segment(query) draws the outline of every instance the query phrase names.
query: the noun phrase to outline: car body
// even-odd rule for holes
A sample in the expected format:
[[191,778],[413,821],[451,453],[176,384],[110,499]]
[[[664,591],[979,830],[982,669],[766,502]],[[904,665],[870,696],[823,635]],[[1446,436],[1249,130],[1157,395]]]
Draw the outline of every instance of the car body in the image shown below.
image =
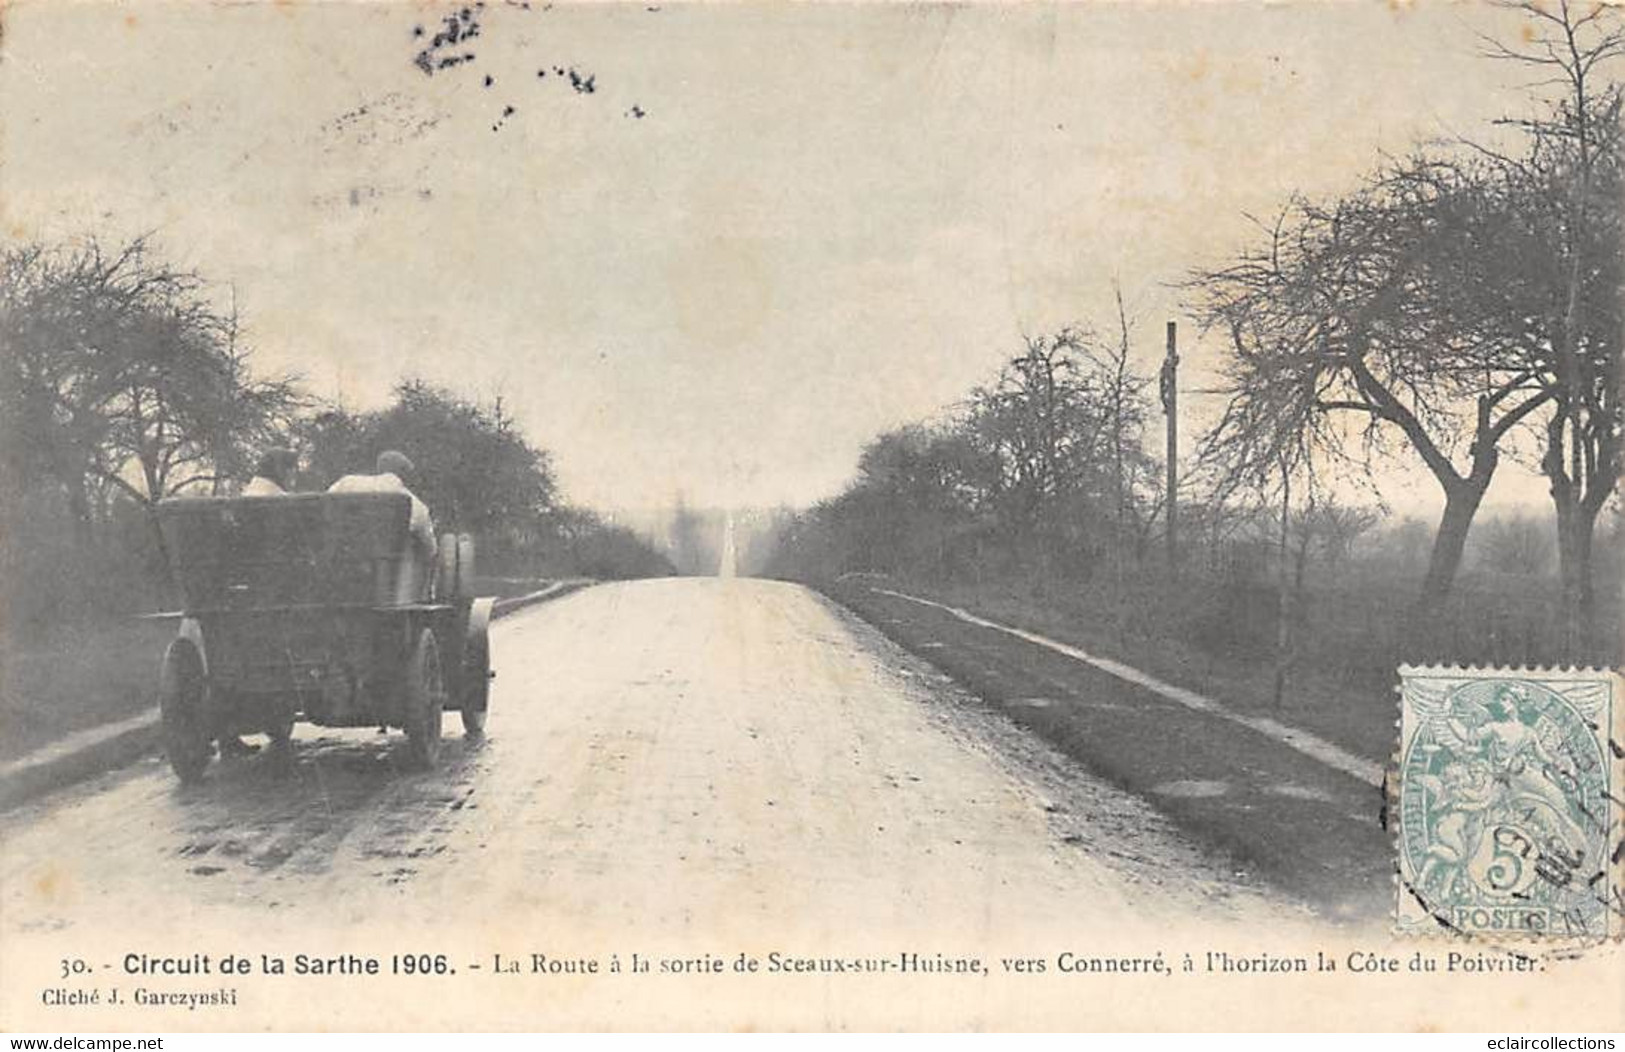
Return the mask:
[[166,557],[183,600],[180,630],[164,655],[159,683],[164,742],[172,765],[184,782],[202,777],[218,737],[263,731],[285,746],[297,721],[332,727],[379,726],[405,729],[409,756],[424,767],[438,759],[442,711],[460,711],[466,733],[481,734],[488,703],[490,672],[488,625],[494,600],[472,596],[472,540],[445,534],[432,561],[416,551],[408,532],[411,498],[405,493],[311,493],[252,497],[166,499],[156,509]]

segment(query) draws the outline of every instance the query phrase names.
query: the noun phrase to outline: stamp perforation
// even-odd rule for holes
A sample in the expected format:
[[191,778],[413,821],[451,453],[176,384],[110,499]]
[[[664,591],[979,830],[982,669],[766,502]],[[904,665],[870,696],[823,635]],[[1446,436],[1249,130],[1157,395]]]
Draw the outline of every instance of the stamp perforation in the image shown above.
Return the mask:
[[1568,951],[1625,934],[1625,882],[1620,871],[1625,850],[1625,752],[1619,671],[1594,667],[1431,665],[1401,665],[1396,686],[1396,737],[1385,786],[1386,815],[1394,854],[1395,925],[1400,934],[1483,938]]

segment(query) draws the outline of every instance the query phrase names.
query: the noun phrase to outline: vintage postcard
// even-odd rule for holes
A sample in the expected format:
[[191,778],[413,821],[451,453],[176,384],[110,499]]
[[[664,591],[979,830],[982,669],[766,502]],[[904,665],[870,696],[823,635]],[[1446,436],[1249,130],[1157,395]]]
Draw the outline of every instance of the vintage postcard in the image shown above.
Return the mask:
[[1561,1034],[1625,1030],[1625,702],[1621,692],[1621,110],[1625,103],[1625,8],[1557,0],[1449,3],[771,3],[364,0],[12,0],[0,5],[0,1027],[10,1032],[727,1030],[1454,1031]]

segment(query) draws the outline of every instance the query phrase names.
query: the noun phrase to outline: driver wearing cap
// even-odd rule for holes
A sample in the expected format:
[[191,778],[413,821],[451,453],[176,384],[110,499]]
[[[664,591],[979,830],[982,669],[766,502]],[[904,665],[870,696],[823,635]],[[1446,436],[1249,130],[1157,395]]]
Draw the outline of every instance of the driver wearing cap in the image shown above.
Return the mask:
[[421,558],[410,564],[414,572],[401,580],[401,600],[416,600],[422,582],[427,580],[426,568],[432,564],[436,550],[435,532],[429,511],[420,499],[408,488],[404,479],[412,476],[415,468],[409,458],[397,450],[386,450],[377,456],[375,474],[345,475],[329,486],[329,493],[405,493],[411,500],[409,531]]

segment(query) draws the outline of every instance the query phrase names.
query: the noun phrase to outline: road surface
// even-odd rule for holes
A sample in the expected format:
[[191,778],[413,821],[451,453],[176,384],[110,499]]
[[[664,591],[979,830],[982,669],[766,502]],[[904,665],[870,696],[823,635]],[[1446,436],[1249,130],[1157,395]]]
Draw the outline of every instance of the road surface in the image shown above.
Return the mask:
[[[1382,821],[1384,755],[1353,751],[1293,723],[1293,710],[1246,708],[1170,684],[1099,653],[941,603],[859,581],[835,586],[833,596],[902,646],[927,659],[1014,722],[1055,743],[1088,770],[1155,804],[1193,841],[1227,853],[1240,865],[1315,906],[1320,915],[1350,924],[1383,925],[1393,910],[1393,843]],[[1392,707],[1392,700],[1377,698],[1366,702]]]
[[691,578],[600,585],[494,625],[495,683],[488,739],[465,743],[451,714],[441,768],[413,774],[398,765],[399,735],[301,727],[291,765],[263,755],[214,766],[203,785],[183,790],[156,759],[40,802],[0,822],[0,922],[11,962],[0,966],[7,1002],[33,990],[23,962],[84,953],[93,968],[120,970],[112,949],[174,950],[180,932],[231,933],[249,949],[268,939],[328,948],[454,929],[467,935],[466,967],[486,958],[481,946],[530,953],[544,943],[562,957],[631,944],[675,951],[773,945],[823,950],[1018,946],[1026,939],[1109,932],[1129,940],[1193,923],[1280,926],[1301,913],[1195,848],[1146,803],[1102,783],[825,599],[795,585],[745,579]]

